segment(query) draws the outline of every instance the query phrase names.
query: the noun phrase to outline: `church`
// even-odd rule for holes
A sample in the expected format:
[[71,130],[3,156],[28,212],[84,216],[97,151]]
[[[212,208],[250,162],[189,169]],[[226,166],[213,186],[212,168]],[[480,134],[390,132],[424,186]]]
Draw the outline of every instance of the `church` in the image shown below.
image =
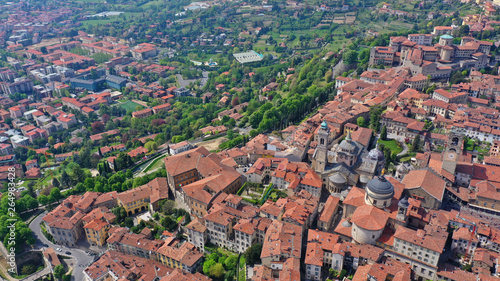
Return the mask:
[[376,175],[380,174],[385,165],[385,159],[383,154],[377,147],[368,152],[366,147],[360,143],[352,140],[350,132],[347,134],[346,138],[339,143],[330,147],[331,140],[329,138],[330,131],[327,123],[324,120],[317,132],[317,137],[318,143],[312,159],[312,168],[321,176],[323,183],[323,187],[327,189],[332,194],[341,192],[352,186],[357,186],[359,182],[363,187]]

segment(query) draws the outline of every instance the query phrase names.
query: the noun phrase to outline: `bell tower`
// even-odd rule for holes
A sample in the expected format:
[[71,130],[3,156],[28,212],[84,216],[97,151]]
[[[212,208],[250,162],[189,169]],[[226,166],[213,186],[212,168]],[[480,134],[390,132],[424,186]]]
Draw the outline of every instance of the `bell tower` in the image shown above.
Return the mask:
[[442,168],[453,175],[455,174],[456,166],[457,166],[458,156],[462,153],[463,149],[463,135],[459,134],[451,133],[448,137],[449,141],[448,142],[445,150],[442,156]]
[[317,135],[317,139],[318,143],[314,156],[315,165],[314,166],[314,170],[319,173],[324,172],[328,161],[328,156],[327,158],[328,151],[329,135],[330,131],[326,122],[327,121],[323,121],[318,131]]

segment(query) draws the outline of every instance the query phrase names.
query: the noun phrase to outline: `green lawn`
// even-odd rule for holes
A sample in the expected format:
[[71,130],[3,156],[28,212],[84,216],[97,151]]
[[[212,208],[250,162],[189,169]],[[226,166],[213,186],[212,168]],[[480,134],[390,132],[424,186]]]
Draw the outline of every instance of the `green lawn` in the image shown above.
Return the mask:
[[239,262],[239,266],[238,281],[246,281],[246,261],[244,256],[242,255],[241,254]]
[[166,155],[158,157],[157,158],[153,160],[150,164],[143,172],[148,172],[148,171],[156,169],[162,167],[164,164],[163,160],[165,159]]
[[388,140],[386,141],[381,140],[377,141],[381,144],[384,144],[385,147],[389,147],[390,148],[392,153],[396,153],[397,154],[401,152],[402,152],[403,148],[402,148],[401,144],[400,144],[395,140]]
[[124,103],[117,105],[123,108],[128,111],[135,111],[137,106],[141,106],[142,109],[144,107],[140,105],[132,101],[128,101]]

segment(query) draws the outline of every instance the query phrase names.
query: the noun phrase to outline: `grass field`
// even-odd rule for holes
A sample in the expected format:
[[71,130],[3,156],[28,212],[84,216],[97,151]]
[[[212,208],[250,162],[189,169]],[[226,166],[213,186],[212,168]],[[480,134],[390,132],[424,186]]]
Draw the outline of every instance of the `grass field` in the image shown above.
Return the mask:
[[124,103],[117,105],[123,108],[128,111],[135,111],[137,106],[141,106],[141,108],[143,108],[142,106],[132,101],[128,101]]
[[397,154],[401,152],[402,152],[403,149],[399,143],[395,140],[388,140],[386,141],[381,140],[377,141],[381,144],[384,144],[385,147],[389,147],[390,148],[392,153],[396,153]]
[[246,279],[246,261],[243,255],[241,256],[240,257],[239,266],[238,281],[245,281]]
[[164,165],[164,161],[163,161],[167,155],[165,155],[163,156],[157,157],[157,158],[153,160],[147,168],[143,171],[144,173],[149,171],[152,170],[159,168],[163,165]]

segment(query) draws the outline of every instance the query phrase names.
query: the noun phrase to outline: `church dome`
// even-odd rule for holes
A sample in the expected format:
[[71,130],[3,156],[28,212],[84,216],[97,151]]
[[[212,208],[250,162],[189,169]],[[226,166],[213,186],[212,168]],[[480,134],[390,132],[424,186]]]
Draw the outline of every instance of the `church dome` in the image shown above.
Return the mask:
[[321,129],[327,130],[328,129],[328,125],[326,121],[324,119],[323,122],[321,124]]
[[351,152],[355,150],[356,149],[356,145],[350,140],[346,139],[340,143],[339,148],[342,150]]
[[405,197],[398,202],[398,206],[404,208],[408,208],[409,206],[408,198],[406,197]]
[[345,184],[346,182],[346,180],[344,176],[343,176],[339,173],[335,173],[329,177],[330,181],[336,184]]
[[396,170],[398,173],[405,174],[409,171],[409,168],[404,163],[400,163],[402,164],[398,165]]
[[368,155],[371,160],[382,161],[384,160],[384,156],[383,152],[378,149],[378,147],[371,150]]
[[381,200],[392,198],[394,194],[394,188],[392,184],[383,176],[379,176],[374,178],[368,182],[366,188],[370,197],[372,197],[376,199],[383,199]]

